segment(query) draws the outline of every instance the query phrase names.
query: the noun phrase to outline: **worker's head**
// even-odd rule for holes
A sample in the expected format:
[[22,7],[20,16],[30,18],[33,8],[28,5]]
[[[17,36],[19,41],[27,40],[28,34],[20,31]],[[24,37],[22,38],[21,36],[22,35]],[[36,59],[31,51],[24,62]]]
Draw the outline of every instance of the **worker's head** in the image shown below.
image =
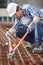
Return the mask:
[[10,17],[13,16],[18,19],[22,17],[23,15],[22,9],[17,5],[19,4],[13,3],[9,3],[7,7],[7,11]]

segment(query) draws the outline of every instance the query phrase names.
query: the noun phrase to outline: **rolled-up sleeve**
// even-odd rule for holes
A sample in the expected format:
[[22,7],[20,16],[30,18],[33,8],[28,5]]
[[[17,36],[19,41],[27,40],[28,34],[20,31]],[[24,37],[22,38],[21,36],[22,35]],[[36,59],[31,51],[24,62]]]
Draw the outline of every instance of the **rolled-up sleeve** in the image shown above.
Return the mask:
[[18,23],[16,18],[14,24],[12,27],[14,29],[16,29],[16,26]]
[[12,28],[17,30],[18,26],[19,24],[20,26],[20,21],[16,19],[14,25],[13,24]]
[[35,28],[35,23],[32,21],[29,26],[28,25],[27,31],[30,32]]

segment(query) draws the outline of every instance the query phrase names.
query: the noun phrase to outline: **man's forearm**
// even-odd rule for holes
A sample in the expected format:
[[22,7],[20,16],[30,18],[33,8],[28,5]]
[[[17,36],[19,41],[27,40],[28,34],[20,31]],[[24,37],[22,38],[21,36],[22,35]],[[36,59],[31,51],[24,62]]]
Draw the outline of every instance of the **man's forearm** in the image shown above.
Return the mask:
[[12,28],[9,30],[10,34],[14,34],[16,31],[16,30]]
[[35,28],[35,23],[32,21],[29,26],[28,25],[27,31],[30,32]]
[[27,29],[28,32],[30,32],[35,28],[35,24],[37,24],[39,22],[40,18],[36,16],[36,17],[33,18],[33,20],[30,24]]

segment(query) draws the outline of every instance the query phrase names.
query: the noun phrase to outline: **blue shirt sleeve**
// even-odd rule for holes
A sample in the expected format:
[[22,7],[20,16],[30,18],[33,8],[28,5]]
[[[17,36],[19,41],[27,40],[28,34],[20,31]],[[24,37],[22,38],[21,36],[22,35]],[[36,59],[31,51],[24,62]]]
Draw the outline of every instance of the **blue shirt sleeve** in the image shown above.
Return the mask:
[[39,17],[40,17],[40,13],[39,9],[31,6],[29,6],[27,10],[29,11],[32,17],[38,16]]
[[13,26],[12,27],[13,29],[17,29],[18,27],[19,24],[20,26],[20,21],[16,19],[15,18],[15,22]]

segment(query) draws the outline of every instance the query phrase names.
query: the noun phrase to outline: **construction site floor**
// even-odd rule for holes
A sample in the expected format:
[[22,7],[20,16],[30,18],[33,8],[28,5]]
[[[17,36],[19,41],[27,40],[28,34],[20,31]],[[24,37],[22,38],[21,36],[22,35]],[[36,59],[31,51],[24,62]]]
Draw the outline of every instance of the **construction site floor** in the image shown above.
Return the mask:
[[[29,43],[25,41],[22,42],[15,52],[14,57],[13,58],[9,58],[7,57],[9,46],[4,43],[8,42],[8,40],[5,35],[6,31],[10,30],[8,29],[11,28],[14,23],[0,23],[0,65],[43,65],[43,53],[38,53],[40,54],[36,53],[38,54],[34,53],[32,53],[32,49],[28,48],[26,49],[23,47]],[[17,43],[18,45],[18,43],[20,39],[16,37],[12,36],[11,37],[12,47],[14,47]],[[42,46],[43,48],[43,45]]]

